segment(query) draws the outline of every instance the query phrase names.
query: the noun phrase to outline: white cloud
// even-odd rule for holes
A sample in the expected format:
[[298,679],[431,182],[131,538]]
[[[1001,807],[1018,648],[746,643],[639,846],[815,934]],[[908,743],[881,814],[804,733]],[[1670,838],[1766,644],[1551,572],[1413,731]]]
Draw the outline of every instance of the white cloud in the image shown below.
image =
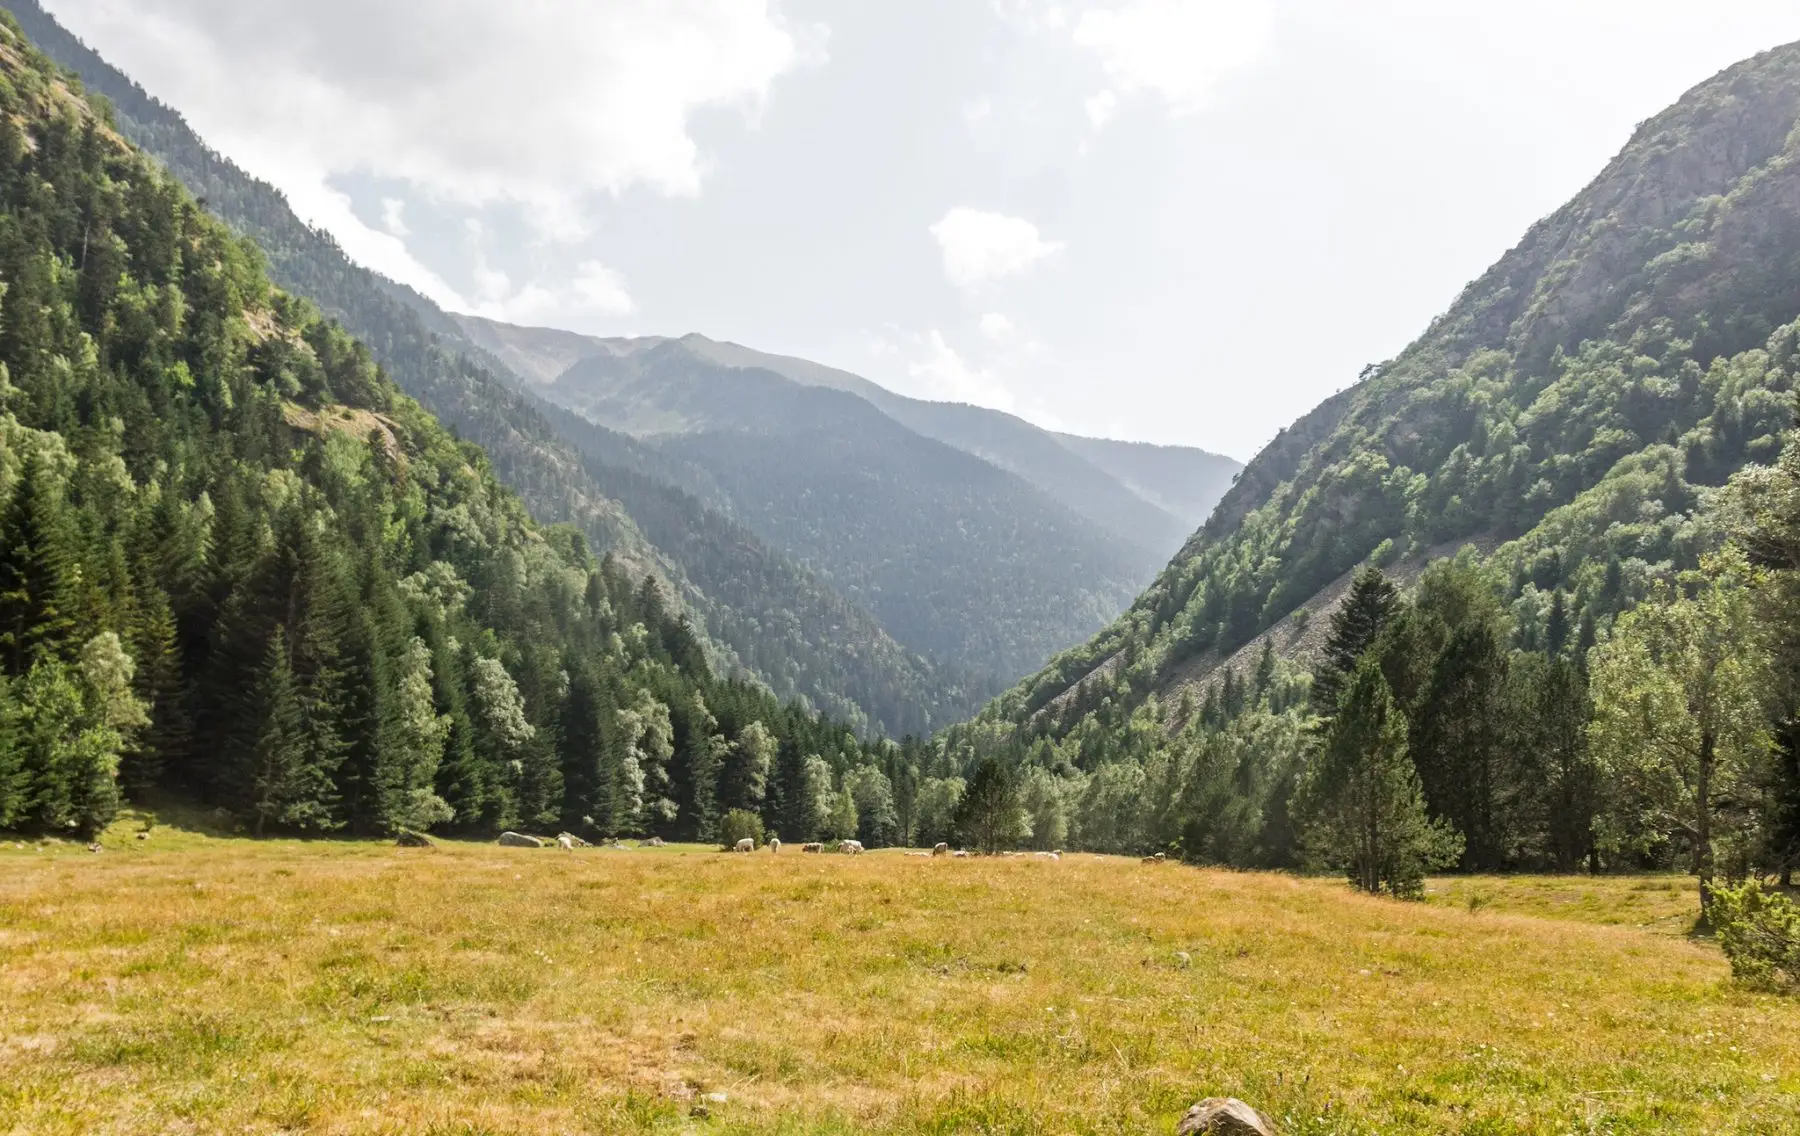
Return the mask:
[[1012,321],[1002,313],[990,312],[983,315],[979,321],[979,331],[990,341],[996,343],[1004,343],[1012,339],[1016,330]]
[[528,205],[552,226],[580,216],[583,196],[643,184],[670,194],[694,194],[701,185],[703,162],[688,125],[697,109],[722,105],[756,109],[777,77],[797,64],[819,35],[785,28],[767,0],[547,0],[518,4],[471,0],[62,0],[57,14],[152,90],[189,111],[204,137],[261,173],[257,159],[279,151],[326,175],[366,170],[412,183],[440,199],[471,204],[506,202]]
[[627,291],[620,275],[599,262],[590,260],[580,264],[570,290],[588,310],[605,315],[627,315],[636,311],[636,305]]
[[[1148,90],[1160,95],[1176,112],[1190,112],[1205,106],[1219,85],[1263,59],[1273,38],[1275,19],[1272,0],[1127,0],[1123,4],[1088,9],[1074,26],[1073,42],[1096,53],[1112,82],[1125,94]],[[1087,106],[1091,122],[1096,114],[1092,99]]]
[[933,399],[974,404],[1009,411],[1014,410],[1017,400],[993,371],[972,366],[951,347],[938,330],[933,329],[920,338],[924,357],[908,366],[909,375],[923,383],[922,396]]
[[950,282],[960,287],[969,288],[997,279],[1019,274],[1062,249],[1061,242],[1043,240],[1035,225],[1024,219],[957,206],[929,229],[941,248],[945,273]]
[[1103,90],[1086,100],[1085,107],[1090,124],[1095,131],[1103,130],[1111,120],[1116,112],[1118,99],[1114,90]]
[[386,232],[398,238],[404,238],[411,235],[404,218],[404,201],[390,197],[382,199],[382,226]]

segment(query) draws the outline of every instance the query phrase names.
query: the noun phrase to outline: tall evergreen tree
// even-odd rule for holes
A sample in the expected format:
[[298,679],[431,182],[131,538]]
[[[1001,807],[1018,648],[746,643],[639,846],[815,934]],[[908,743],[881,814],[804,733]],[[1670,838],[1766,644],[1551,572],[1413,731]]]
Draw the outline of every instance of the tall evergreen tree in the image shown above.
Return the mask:
[[1378,567],[1366,566],[1356,573],[1347,596],[1332,616],[1320,664],[1315,668],[1313,695],[1315,711],[1324,718],[1335,713],[1342,687],[1364,653],[1372,645],[1398,607],[1398,588]]
[[278,627],[270,638],[267,660],[256,683],[256,702],[260,712],[255,744],[250,751],[246,777],[256,835],[262,835],[268,826],[306,831],[323,831],[335,827],[332,772],[309,724],[294,671],[285,628]]
[[11,498],[0,518],[0,651],[11,674],[23,676],[40,653],[65,650],[74,627],[70,612],[69,566],[73,553],[72,540],[56,478],[35,446],[26,452]]
[[1303,782],[1299,804],[1304,843],[1315,862],[1344,870],[1352,884],[1364,891],[1413,898],[1421,895],[1427,871],[1455,863],[1461,852],[1461,836],[1449,826],[1428,817],[1421,785],[1408,755],[1406,719],[1395,704],[1376,659],[1367,657],[1351,672],[1321,746]]

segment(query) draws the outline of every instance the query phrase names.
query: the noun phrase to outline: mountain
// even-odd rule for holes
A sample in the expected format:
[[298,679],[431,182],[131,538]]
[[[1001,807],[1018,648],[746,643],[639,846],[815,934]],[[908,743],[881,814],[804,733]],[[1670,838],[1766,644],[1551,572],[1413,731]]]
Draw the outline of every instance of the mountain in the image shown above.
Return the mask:
[[[710,657],[726,670],[757,676],[782,698],[798,697],[866,731],[924,733],[971,711],[993,693],[993,679],[927,660],[897,644],[872,616],[833,591],[830,585],[705,500],[686,500],[674,485],[646,488],[644,458],[623,436],[583,433],[580,447],[552,424],[540,400],[514,387],[502,345],[491,349],[470,340],[456,320],[416,293],[351,263],[328,235],[302,224],[276,189],[250,177],[205,145],[175,111],[158,102],[63,29],[35,0],[0,0],[35,44],[112,103],[116,129],[159,161],[225,223],[259,244],[275,283],[312,301],[364,341],[400,387],[464,437],[483,445],[503,481],[521,494],[538,518],[578,524],[596,549],[614,554],[635,576],[652,571],[671,585],[670,601],[695,615]],[[625,495],[652,511],[658,540],[648,539],[619,497]],[[541,356],[550,333],[539,333],[532,342]],[[1066,635],[1059,647],[1087,632],[1084,627]],[[1129,597],[1115,592],[1113,612]],[[615,474],[621,484],[601,484]]]
[[624,353],[589,356],[545,390],[545,396],[597,422],[640,435],[696,473],[688,484],[695,493],[720,496],[748,527],[818,572],[846,597],[871,611],[900,643],[927,656],[1011,679],[1121,611],[1148,569],[1146,550],[1130,550],[1020,478],[979,458],[909,430],[862,398],[840,390],[805,386],[761,368],[724,367],[698,356],[681,341],[663,341]]
[[[587,338],[460,317],[468,336],[551,399],[613,429],[633,434],[681,463],[678,485],[742,520],[771,544],[799,558],[877,616],[900,642],[929,656],[1010,680],[1107,619],[1192,525],[1048,431],[996,410],[904,398],[849,372],[702,337]],[[1143,447],[1166,458],[1163,463],[1120,461],[1129,446],[1072,438],[1150,483],[1167,473],[1169,495],[1202,509],[1222,494],[1236,463],[1195,450]]]
[[837,834],[881,838],[888,822],[873,808],[860,828],[852,786],[881,790],[902,746],[856,741],[844,724],[780,702],[762,686],[719,676],[654,576],[635,577],[615,557],[597,557],[580,528],[536,524],[479,446],[457,438],[381,372],[371,351],[311,305],[271,286],[260,256],[122,137],[112,111],[31,47],[9,15],[0,14],[0,573],[0,829],[93,834],[113,818],[123,791],[190,793],[257,834],[566,827],[594,838],[635,831],[706,839],[738,808],[805,840],[840,797],[850,804]]
[[[1178,546],[1223,495],[1240,462],[1188,447],[1143,446],[1051,433],[1004,412],[965,404],[929,401],[901,396],[857,375],[803,359],[772,354],[690,333],[674,341],[658,337],[631,339],[586,338],[550,329],[521,328],[472,317],[459,317],[471,339],[493,353],[530,382],[549,386],[575,365],[595,357],[618,361],[674,342],[699,365],[710,362],[722,371],[758,370],[779,375],[801,385],[853,393],[914,432],[969,453],[1017,476],[1126,544],[1149,552],[1158,563],[1167,549]],[[639,424],[654,429],[654,419]]]
[[1220,663],[1266,636],[1299,650],[1344,589],[1346,574],[1367,561],[1409,569],[1466,544],[1506,582],[1513,623],[1526,637],[1558,608],[1564,624],[1600,627],[1672,569],[1694,564],[1712,538],[1701,507],[1709,491],[1748,463],[1772,462],[1791,418],[1800,284],[1800,45],[1787,45],[1727,69],[1645,123],[1590,185],[1528,233],[1401,354],[1297,421],[1251,461],[1207,521],[1122,619],[989,706],[974,731],[988,737],[1112,730],[1125,710],[1213,682]]
[[1189,447],[1173,446],[1056,434],[1056,441],[1111,476],[1134,493],[1176,517],[1184,525],[1184,534],[1202,525],[1243,468],[1237,460]]

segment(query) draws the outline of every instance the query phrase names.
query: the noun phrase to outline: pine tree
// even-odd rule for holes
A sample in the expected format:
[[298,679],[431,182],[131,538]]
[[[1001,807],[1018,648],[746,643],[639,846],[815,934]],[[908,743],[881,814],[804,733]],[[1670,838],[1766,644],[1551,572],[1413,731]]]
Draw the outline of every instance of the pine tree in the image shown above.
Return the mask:
[[1025,817],[1019,801],[1016,778],[997,756],[989,755],[974,769],[956,813],[955,830],[966,842],[991,856],[1026,836]]
[[1553,656],[1560,656],[1568,642],[1570,627],[1564,591],[1559,588],[1554,591],[1546,626],[1546,651]]
[[36,449],[27,450],[11,499],[0,519],[0,650],[12,675],[24,675],[40,653],[65,651],[74,626],[68,610],[72,541],[54,476]]
[[1253,700],[1259,702],[1267,696],[1274,679],[1276,668],[1276,657],[1272,637],[1263,639],[1263,647],[1255,673]]
[[1343,869],[1353,885],[1365,891],[1412,898],[1421,895],[1426,872],[1454,863],[1461,852],[1461,837],[1451,828],[1428,818],[1421,786],[1407,751],[1407,726],[1376,660],[1366,657],[1350,674],[1319,750],[1303,781],[1297,806],[1307,852],[1319,864]]
[[1398,608],[1398,589],[1378,568],[1368,565],[1357,572],[1347,596],[1331,617],[1330,627],[1321,662],[1314,673],[1313,696],[1315,711],[1325,718],[1335,713],[1342,687],[1364,653],[1371,646]]
[[774,737],[761,721],[753,721],[740,730],[726,757],[722,775],[720,805],[726,809],[737,808],[760,813],[767,791],[769,775],[777,747]]
[[1515,805],[1523,787],[1514,759],[1518,756],[1505,743],[1505,710],[1503,700],[1508,662],[1493,625],[1481,620],[1456,629],[1437,656],[1423,697],[1419,701],[1411,730],[1412,754],[1434,815],[1447,819],[1464,837],[1464,868],[1476,871],[1494,871],[1506,865],[1515,845],[1513,826],[1520,819]]
[[256,685],[256,701],[260,709],[259,731],[249,756],[248,781],[255,832],[260,837],[269,825],[291,829],[321,831],[334,827],[331,770],[322,766],[320,748],[311,734],[293,667],[285,628],[278,627],[270,639],[267,659]]

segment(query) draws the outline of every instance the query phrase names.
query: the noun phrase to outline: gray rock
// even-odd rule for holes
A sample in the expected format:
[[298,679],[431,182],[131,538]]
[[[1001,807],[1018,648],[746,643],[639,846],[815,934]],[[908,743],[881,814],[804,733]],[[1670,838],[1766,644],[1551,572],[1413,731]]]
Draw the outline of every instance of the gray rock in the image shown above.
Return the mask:
[[1191,1108],[1181,1122],[1177,1130],[1177,1136],[1274,1136],[1275,1131],[1272,1120],[1238,1098],[1205,1098]]
[[401,832],[396,838],[395,844],[400,847],[417,848],[429,848],[434,846],[433,840],[422,834],[411,832]]
[[543,847],[543,842],[538,838],[510,831],[502,833],[498,839],[498,844],[506,847],[539,848]]

